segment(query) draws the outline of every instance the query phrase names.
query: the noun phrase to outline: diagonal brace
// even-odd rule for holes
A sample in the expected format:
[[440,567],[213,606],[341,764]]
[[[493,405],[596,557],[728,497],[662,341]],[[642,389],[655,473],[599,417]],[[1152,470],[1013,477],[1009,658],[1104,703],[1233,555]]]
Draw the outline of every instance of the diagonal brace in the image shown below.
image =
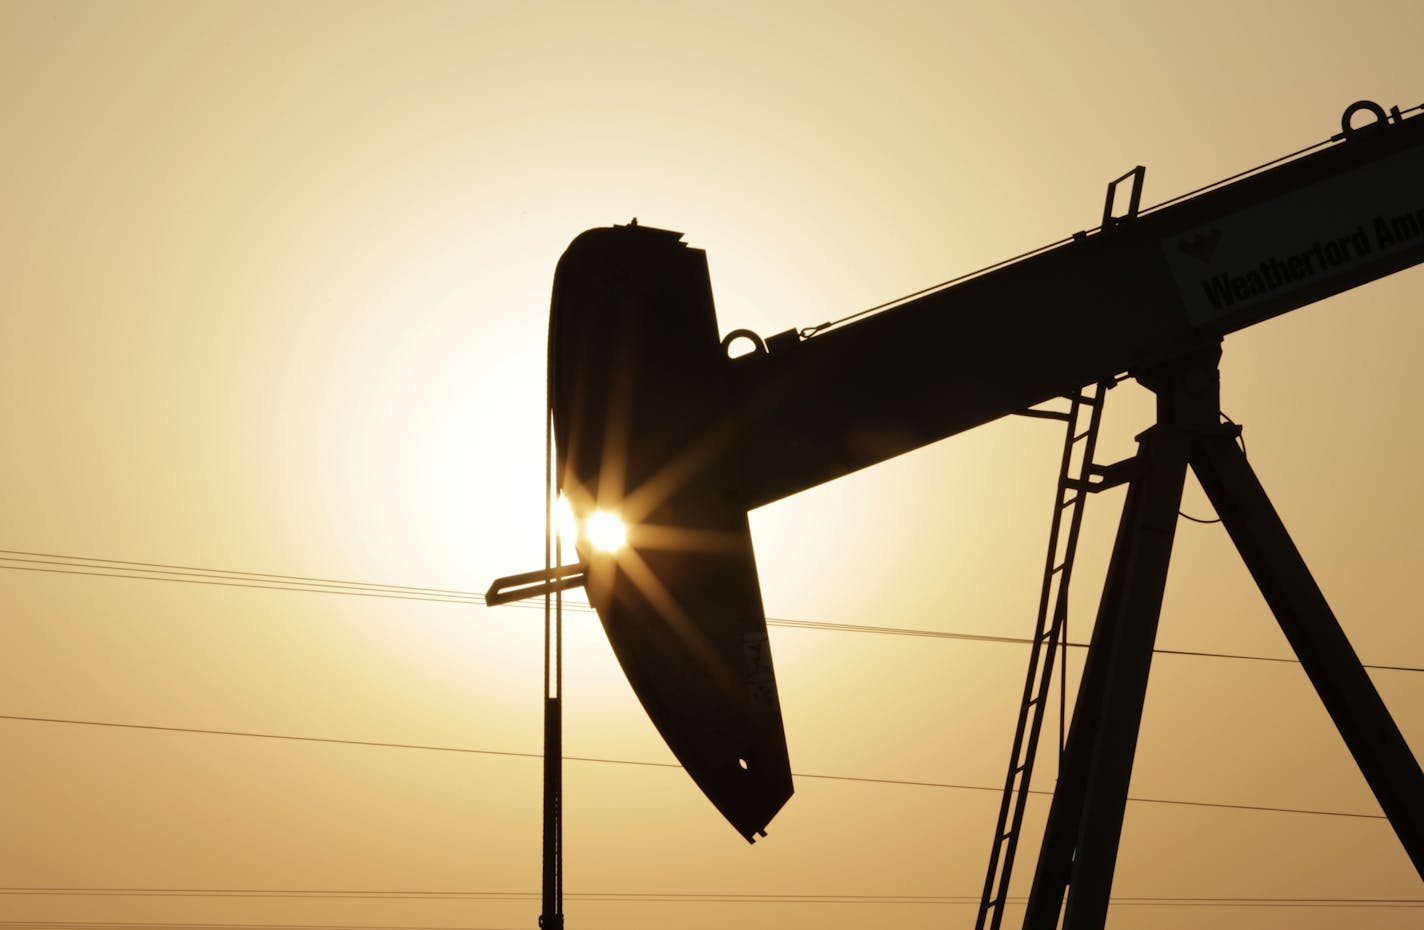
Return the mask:
[[1424,878],[1424,774],[1350,644],[1241,449],[1229,437],[1219,436],[1200,438],[1193,450],[1191,465],[1326,708],[1419,874]]

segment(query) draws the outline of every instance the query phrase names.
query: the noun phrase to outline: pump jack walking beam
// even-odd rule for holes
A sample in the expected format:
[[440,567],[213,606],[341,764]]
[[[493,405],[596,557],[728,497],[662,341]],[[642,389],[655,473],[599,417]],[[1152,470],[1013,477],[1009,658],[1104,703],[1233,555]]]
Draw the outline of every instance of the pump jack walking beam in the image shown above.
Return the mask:
[[1024,921],[1024,930],[1054,930],[1062,913],[1064,930],[1100,929],[1105,922],[1131,770],[1186,468],[1194,470],[1420,876],[1424,878],[1424,774],[1358,659],[1237,443],[1238,429],[1220,423],[1218,350],[1179,361],[1139,379],[1158,395],[1158,423],[1142,435],[1083,676]]
[[[679,233],[631,224],[585,231],[570,244],[556,269],[550,315],[550,399],[560,480],[576,520],[613,512],[630,525],[624,547],[603,553],[581,538],[579,569],[528,573],[496,582],[488,603],[583,584],[634,691],[683,768],[740,834],[753,842],[794,791],[747,511],[1092,384],[1159,369],[1169,381],[1231,333],[1424,262],[1424,116],[1359,100],[1341,116],[1341,132],[1327,141],[1139,214],[1142,168],[1111,184],[1102,227],[866,314],[766,337],[735,329],[721,341],[705,253],[684,243]],[[1080,821],[1118,805],[1127,781],[1180,490],[1189,464],[1233,499],[1243,466],[1209,440],[1218,427],[1215,392],[1166,418],[1142,440],[1142,486],[1133,490],[1095,661],[1101,679],[1075,714],[1081,787],[1059,806],[1048,871],[1063,889],[1087,884],[1062,869],[1097,856],[1078,842]],[[1337,720],[1352,746],[1369,756],[1379,700],[1357,708],[1359,693],[1374,693],[1347,653],[1325,608],[1302,608],[1294,570],[1257,505],[1240,504],[1228,524],[1276,610]],[[1418,825],[1406,795],[1424,796],[1416,766],[1382,762],[1404,789],[1377,788],[1388,813]],[[1133,180],[1126,215],[1115,216],[1116,187]],[[752,351],[731,357],[731,344],[750,337]],[[1118,747],[1116,762],[1095,747]],[[1215,384],[1214,362],[1200,373]]]

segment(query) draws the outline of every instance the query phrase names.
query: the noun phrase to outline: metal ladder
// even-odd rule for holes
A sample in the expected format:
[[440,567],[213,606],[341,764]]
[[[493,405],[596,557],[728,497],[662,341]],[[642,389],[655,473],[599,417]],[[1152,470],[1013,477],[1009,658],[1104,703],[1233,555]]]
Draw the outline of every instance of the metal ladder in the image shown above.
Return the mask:
[[1033,409],[1021,412],[1025,415],[1066,421],[1066,431],[1034,636],[1013,746],[975,929],[1000,928],[1051,682],[1055,655],[1062,655],[1065,662],[1061,683],[1065,689],[1060,702],[1060,742],[1064,731],[1066,695],[1066,649],[1059,653],[1065,642],[1069,587],[1086,495],[1110,482],[1102,481],[1108,471],[1093,464],[1105,393],[1115,382],[1103,382],[1070,396],[1068,411]]

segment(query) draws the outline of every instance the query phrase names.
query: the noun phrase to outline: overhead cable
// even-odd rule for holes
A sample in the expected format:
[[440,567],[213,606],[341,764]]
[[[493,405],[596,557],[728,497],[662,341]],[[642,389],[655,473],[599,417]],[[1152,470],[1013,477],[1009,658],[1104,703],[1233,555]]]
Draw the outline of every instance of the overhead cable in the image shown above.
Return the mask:
[[[108,728],[168,733],[208,735],[375,748],[412,750],[542,760],[542,753],[535,752],[322,737],[256,732],[4,714],[0,714],[0,721],[5,721]],[[1136,803],[1185,806],[1231,810],[1323,816],[1368,820],[1385,820],[1384,815],[1354,812],[1162,798],[1129,796],[1128,800]],[[811,780],[1001,793],[1002,787],[933,781],[801,772],[793,772],[793,777]],[[605,764],[667,769],[682,768],[676,763],[565,754],[561,757],[567,762]],[[1031,789],[1029,794],[1052,795],[1051,790]]]
[[[486,603],[482,594],[469,591],[254,572],[0,549],[0,569],[263,589],[479,605]],[[853,624],[814,620],[767,618],[768,626],[797,629],[915,637],[972,642],[1031,645],[1031,638],[925,629]],[[1300,664],[1297,658],[1155,647],[1155,654],[1296,664]],[[1364,664],[1365,669],[1421,673],[1424,666]],[[589,606],[564,600],[563,611],[592,614]],[[542,610],[542,604],[519,602],[507,606]],[[1068,642],[1070,648],[1086,648],[1088,643]]]
[[[377,891],[325,889],[62,887],[0,887],[0,896],[271,898],[374,900],[524,901],[539,899],[539,891]],[[962,905],[979,903],[979,896],[829,893],[619,892],[566,892],[566,897],[587,902],[636,903],[672,903],[900,905]],[[1113,896],[1112,905],[1151,907],[1351,908],[1424,908],[1424,898],[1161,896]],[[121,927],[154,926],[233,930],[274,925],[250,924],[153,924],[77,922],[81,926]],[[347,930],[420,930],[424,928],[352,927]],[[332,928],[298,925],[297,930],[336,930]],[[0,922],[0,926],[38,926],[34,923]],[[1025,903],[1025,896],[1012,896],[1008,902]],[[49,926],[65,926],[60,921]]]

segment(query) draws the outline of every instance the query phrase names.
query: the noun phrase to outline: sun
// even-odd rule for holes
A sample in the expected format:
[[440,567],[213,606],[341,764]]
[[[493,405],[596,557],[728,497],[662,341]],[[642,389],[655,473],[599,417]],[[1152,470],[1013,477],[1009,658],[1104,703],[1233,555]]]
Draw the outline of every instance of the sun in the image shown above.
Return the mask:
[[615,553],[627,543],[628,527],[624,520],[615,513],[604,509],[597,509],[582,521],[578,519],[568,499],[561,494],[558,500],[556,517],[559,533],[565,541],[579,540],[588,543],[594,550],[605,553]]
[[616,552],[626,543],[628,530],[627,526],[622,519],[612,512],[600,509],[591,514],[584,524],[583,530],[586,539],[597,550],[609,553]]

